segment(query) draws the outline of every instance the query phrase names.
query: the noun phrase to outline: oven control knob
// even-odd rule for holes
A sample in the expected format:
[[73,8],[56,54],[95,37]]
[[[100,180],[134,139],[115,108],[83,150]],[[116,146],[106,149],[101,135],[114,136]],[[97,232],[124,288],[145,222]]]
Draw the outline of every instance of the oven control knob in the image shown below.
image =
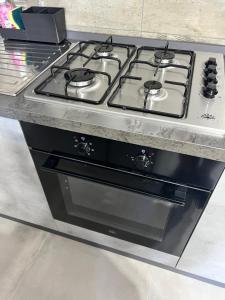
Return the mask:
[[136,167],[140,168],[141,169],[146,168],[150,165],[152,164],[151,157],[150,157],[145,154],[142,154],[135,157],[135,163]]
[[212,57],[210,57],[206,63],[206,66],[210,65],[214,65],[217,66],[217,63],[216,58]]
[[211,82],[215,84],[219,83],[218,82],[216,75],[217,74],[211,73],[209,73],[205,79],[205,85],[206,85]]
[[208,85],[204,88],[203,89],[203,94],[206,98],[213,99],[218,92],[216,86],[216,84],[212,83],[208,83]]
[[86,154],[90,155],[89,154],[91,150],[91,149],[88,143],[86,142],[80,142],[79,144],[78,142],[77,149],[78,153],[82,154]]
[[205,72],[206,76],[210,73],[218,74],[217,73],[217,66],[215,65],[209,64],[211,65],[209,65],[205,68]]

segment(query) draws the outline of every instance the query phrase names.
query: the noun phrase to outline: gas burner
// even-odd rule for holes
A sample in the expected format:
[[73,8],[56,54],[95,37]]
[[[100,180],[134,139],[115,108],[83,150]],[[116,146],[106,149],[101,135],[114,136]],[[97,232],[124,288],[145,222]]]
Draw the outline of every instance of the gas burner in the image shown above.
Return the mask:
[[84,68],[78,68],[76,69],[70,70],[66,72],[65,72],[64,76],[67,81],[68,83],[69,81],[69,85],[75,87],[85,87],[90,85],[94,82],[95,78],[95,74],[92,70]]
[[103,44],[105,45],[100,45],[95,47],[95,49],[97,56],[101,56],[106,57],[112,56],[113,46],[111,45]]
[[161,62],[161,64],[166,64],[173,63],[173,58],[174,60],[175,56],[174,52],[168,51],[165,52],[165,50],[159,50],[154,53],[155,60],[155,64],[156,62],[157,64]]
[[146,94],[154,96],[159,94],[162,87],[162,85],[159,81],[149,80],[151,81],[146,81],[144,84],[144,90]]

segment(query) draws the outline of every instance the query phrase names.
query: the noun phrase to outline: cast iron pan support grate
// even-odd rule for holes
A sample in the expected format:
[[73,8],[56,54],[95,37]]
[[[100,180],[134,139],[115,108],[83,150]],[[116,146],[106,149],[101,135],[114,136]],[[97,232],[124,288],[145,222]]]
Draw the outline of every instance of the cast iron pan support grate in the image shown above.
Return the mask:
[[[190,51],[182,50],[171,50],[176,53],[185,54],[190,56],[190,66],[179,65],[171,63],[163,65],[164,64],[160,65],[160,63],[156,64],[146,61],[140,60],[138,59],[140,55],[141,51],[146,50],[152,51],[161,50],[161,48],[156,48],[144,46],[137,49],[137,53],[133,61],[129,65],[128,69],[125,75],[121,77],[118,85],[108,101],[108,105],[114,107],[120,108],[126,110],[126,109],[134,111],[145,112],[158,115],[177,118],[183,118],[187,112],[188,105],[189,101],[191,86],[193,74],[195,56],[194,52]],[[182,86],[185,88],[184,95],[184,101],[182,113],[180,115],[176,114],[161,112],[146,109],[146,103],[148,95],[147,92],[144,101],[143,108],[139,108],[121,104],[117,104],[113,103],[114,98],[122,87],[122,86],[127,79],[133,80],[137,80],[141,81],[142,79],[141,77],[131,76],[130,74],[135,64],[144,64],[156,68],[154,75],[156,75],[159,69],[171,67],[185,69],[188,71],[187,78],[187,83],[176,82],[170,81],[165,81],[165,83],[169,84]]]

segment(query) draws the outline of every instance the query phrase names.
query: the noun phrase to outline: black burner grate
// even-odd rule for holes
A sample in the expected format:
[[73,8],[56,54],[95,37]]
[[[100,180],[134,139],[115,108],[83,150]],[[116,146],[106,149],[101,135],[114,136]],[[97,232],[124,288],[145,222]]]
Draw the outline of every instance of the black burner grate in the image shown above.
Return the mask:
[[[97,41],[85,41],[79,42],[77,51],[68,53],[67,56],[66,62],[60,66],[54,64],[51,68],[51,75],[45,80],[35,89],[35,93],[43,95],[50,97],[54,97],[64,99],[85,102],[93,104],[99,104],[103,102],[109,94],[115,82],[136,51],[136,47],[133,45],[129,45],[117,43],[114,43],[111,36],[107,40],[103,42]],[[103,96],[99,99],[89,99],[68,95],[68,87],[74,79],[76,81],[77,72],[70,69],[70,65],[79,57],[87,58],[86,59],[82,66],[85,74],[86,69],[91,78],[97,74],[107,77],[108,83],[108,88],[104,91]],[[114,78],[107,72],[101,72],[98,70],[89,69],[85,68],[90,61],[97,61],[102,59],[114,61],[118,63],[118,71]],[[65,84],[64,91],[58,93],[54,91],[45,90],[48,84],[52,82],[56,78],[60,72],[65,72]],[[118,58],[111,55],[106,57],[104,54],[106,52],[112,52],[116,47],[121,48],[126,50],[125,54],[126,58],[123,62]],[[90,45],[95,46],[93,52],[89,55],[85,54],[84,52]],[[81,73],[82,68],[81,67],[79,73]],[[74,76],[72,75],[74,71]]]
[[[187,112],[188,105],[189,101],[194,67],[195,55],[193,51],[180,50],[174,49],[168,50],[169,43],[167,43],[165,48],[157,48],[144,46],[137,49],[137,53],[133,61],[130,62],[129,67],[125,75],[121,77],[119,83],[117,87],[111,96],[108,101],[108,106],[116,107],[124,110],[128,109],[129,110],[144,112],[171,117],[178,118],[183,118]],[[157,75],[159,69],[165,69],[171,67],[179,69],[187,69],[187,79],[186,83],[171,81],[166,80],[164,83],[169,84],[176,86],[184,86],[184,93],[183,110],[181,114],[176,114],[157,111],[147,109],[146,106],[147,101],[151,87],[151,84],[148,88],[148,91],[146,91],[143,103],[143,108],[134,107],[122,104],[123,103],[113,103],[116,96],[122,88],[124,83],[128,79],[141,81],[143,77],[132,76],[131,73],[135,65],[142,64],[155,68],[154,77]],[[190,56],[189,66],[182,65],[168,62],[170,63],[163,64],[161,63],[164,58],[173,59],[176,54],[184,54]],[[154,54],[158,55],[159,60],[158,63],[138,59],[142,51],[148,51],[155,52]]]

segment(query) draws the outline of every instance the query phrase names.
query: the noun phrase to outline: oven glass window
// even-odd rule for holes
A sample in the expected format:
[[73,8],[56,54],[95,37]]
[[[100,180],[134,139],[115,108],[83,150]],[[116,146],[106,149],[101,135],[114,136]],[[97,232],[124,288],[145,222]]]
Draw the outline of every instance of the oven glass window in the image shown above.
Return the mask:
[[162,242],[170,214],[176,204],[170,202],[151,195],[143,194],[93,181],[85,179],[60,175],[59,177],[60,183],[64,198],[65,206],[68,215],[78,217],[87,220],[95,222],[99,224],[103,224],[109,227],[121,230],[150,239]]

